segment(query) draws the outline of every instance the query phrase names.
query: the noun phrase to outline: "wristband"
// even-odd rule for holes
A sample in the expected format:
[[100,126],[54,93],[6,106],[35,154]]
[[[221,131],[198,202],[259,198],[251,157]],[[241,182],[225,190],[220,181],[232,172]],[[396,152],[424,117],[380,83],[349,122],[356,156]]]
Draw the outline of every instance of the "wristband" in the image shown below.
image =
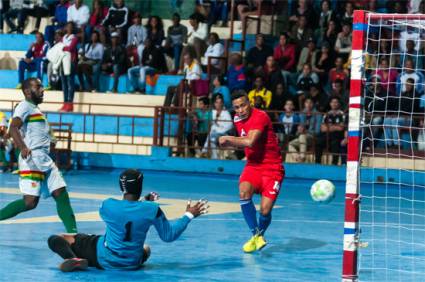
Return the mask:
[[194,217],[194,215],[193,214],[189,212],[185,212],[184,215],[185,216],[189,218],[191,221]]

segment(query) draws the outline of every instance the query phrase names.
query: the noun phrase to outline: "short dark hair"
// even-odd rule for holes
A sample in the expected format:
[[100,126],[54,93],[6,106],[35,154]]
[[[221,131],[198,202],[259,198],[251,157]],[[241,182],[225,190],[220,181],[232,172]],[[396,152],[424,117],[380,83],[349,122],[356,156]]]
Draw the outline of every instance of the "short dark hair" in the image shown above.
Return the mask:
[[340,105],[341,103],[341,99],[337,96],[331,96],[329,99],[329,105],[335,98],[337,100]]
[[222,75],[219,75],[216,77],[220,84],[221,86],[222,84],[222,86],[226,84],[226,80],[225,75],[221,74]]
[[224,100],[223,95],[221,93],[217,93],[214,97],[213,101],[215,102],[218,98],[219,99]]
[[231,99],[232,101],[238,99],[242,97],[246,97],[248,100],[248,97],[246,91],[242,89],[238,89],[234,91],[233,90],[231,97]]
[[199,102],[203,102],[205,105],[209,105],[210,103],[209,99],[206,97],[202,97],[198,99]]
[[215,41],[215,42],[219,42],[220,40],[220,39],[219,35],[215,32],[211,32],[209,35],[209,36],[213,36]]
[[176,12],[177,13],[174,13],[172,17],[175,17],[179,19],[180,21],[181,17],[180,14]]
[[22,86],[22,91],[24,92],[26,90],[31,88],[31,84],[33,81],[37,81],[40,79],[33,77],[31,78],[29,78],[23,81]]

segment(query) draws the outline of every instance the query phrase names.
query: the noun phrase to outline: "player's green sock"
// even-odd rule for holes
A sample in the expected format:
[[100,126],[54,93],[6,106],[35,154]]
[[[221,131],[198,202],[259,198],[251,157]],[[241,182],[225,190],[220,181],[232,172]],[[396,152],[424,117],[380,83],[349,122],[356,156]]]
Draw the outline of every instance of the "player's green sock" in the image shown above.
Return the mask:
[[23,199],[19,199],[10,203],[2,209],[0,211],[0,220],[5,220],[13,217],[22,212],[26,211],[26,207],[25,202]]
[[65,189],[59,196],[55,198],[58,216],[59,216],[65,226],[67,232],[70,233],[77,233],[77,228],[74,214],[71,206],[68,193]]

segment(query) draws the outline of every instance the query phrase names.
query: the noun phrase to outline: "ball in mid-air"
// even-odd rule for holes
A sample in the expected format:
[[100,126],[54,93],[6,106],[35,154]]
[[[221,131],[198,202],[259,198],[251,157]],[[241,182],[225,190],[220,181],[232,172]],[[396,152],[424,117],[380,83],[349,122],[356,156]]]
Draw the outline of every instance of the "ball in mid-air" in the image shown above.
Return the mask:
[[335,195],[335,185],[331,182],[328,180],[318,180],[311,186],[310,193],[313,200],[317,202],[321,202],[328,203],[334,199]]

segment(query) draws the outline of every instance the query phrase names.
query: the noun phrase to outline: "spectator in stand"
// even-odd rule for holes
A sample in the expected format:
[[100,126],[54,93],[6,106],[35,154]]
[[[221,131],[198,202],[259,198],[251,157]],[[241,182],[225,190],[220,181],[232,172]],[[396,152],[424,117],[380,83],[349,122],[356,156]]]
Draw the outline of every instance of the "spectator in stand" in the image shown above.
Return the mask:
[[320,130],[322,121],[322,117],[320,113],[316,111],[313,101],[311,97],[307,97],[304,102],[304,106],[299,116],[299,122],[296,133],[296,138],[289,142],[288,147],[288,159],[297,162],[305,162],[307,149],[312,145],[314,138],[320,134]]
[[351,26],[353,22],[353,17],[354,7],[352,2],[350,1],[346,1],[344,8],[344,9],[340,15],[338,15],[338,20],[339,22],[343,22],[348,24]]
[[297,127],[300,121],[298,114],[294,112],[295,107],[294,102],[291,98],[285,101],[283,110],[284,112],[280,114],[278,121],[277,132],[277,136],[281,144],[285,144],[294,138],[296,133]]
[[40,26],[42,17],[46,17],[50,14],[43,0],[25,0],[23,4],[22,17],[22,21],[24,24],[26,19],[29,15],[36,18],[35,29],[30,34],[34,34],[39,31]]
[[173,24],[168,28],[167,33],[166,43],[164,48],[166,53],[174,59],[174,71],[176,72],[179,70],[180,66],[181,55],[183,48],[183,43],[187,41],[187,36],[188,30],[186,26],[180,24],[180,16],[178,13],[174,13],[172,19]]
[[348,72],[343,68],[344,62],[342,57],[337,57],[335,60],[335,67],[330,70],[329,73],[329,84],[332,85],[336,80],[340,80],[344,81],[344,85],[346,84],[348,77]]
[[212,113],[209,107],[210,103],[208,97],[201,97],[198,101],[198,106],[192,114],[191,112],[192,122],[192,131],[188,134],[187,139],[187,143],[189,147],[189,152],[193,157],[195,154],[195,143],[196,141],[199,148],[203,148],[208,135],[209,130],[209,126],[211,122],[212,118]]
[[221,26],[223,27],[227,27],[228,21],[228,1],[226,0],[210,0],[210,10],[208,19],[208,23],[209,29],[215,24],[218,22],[216,21],[222,21]]
[[43,74],[45,66],[46,60],[46,55],[49,48],[49,44],[45,41],[42,33],[38,32],[36,34],[36,42],[32,43],[29,49],[26,54],[24,59],[20,60],[18,67],[19,79],[19,83],[16,88],[21,90],[22,84],[25,78],[25,71],[32,72],[37,71],[37,77],[42,81]]
[[312,68],[313,72],[317,73],[319,77],[321,84],[324,85],[327,83],[328,79],[328,74],[330,70],[332,67],[332,63],[333,59],[331,54],[330,51],[330,47],[328,43],[324,42],[321,47],[321,51],[316,53],[314,58],[313,61]]
[[74,32],[78,39],[81,44],[83,44],[87,40],[88,42],[88,38],[86,36],[85,32],[89,22],[90,14],[90,10],[88,6],[84,4],[83,5],[83,0],[75,0],[74,5],[72,5],[68,8],[67,13],[67,21],[69,22],[73,22],[74,24]]
[[202,22],[203,17],[199,14],[195,13],[190,16],[189,19],[190,26],[189,26],[187,38],[187,46],[183,50],[183,54],[189,52],[200,62],[203,54],[204,54],[207,47],[206,42],[208,35],[208,25]]
[[281,70],[284,79],[285,87],[289,86],[291,72],[293,71],[296,63],[296,52],[295,45],[289,43],[288,40],[290,39],[288,33],[281,33],[279,39],[279,44],[275,47],[273,56]]
[[256,45],[249,50],[246,57],[246,64],[247,70],[250,74],[251,73],[255,72],[258,68],[262,68],[265,64],[267,59],[269,56],[273,56],[273,49],[267,45],[265,43],[265,39],[263,34],[257,34],[256,37]]
[[388,1],[388,5],[389,7],[390,13],[401,14],[402,14],[406,13],[407,9],[406,8],[405,2],[393,1]]
[[55,14],[53,18],[52,19],[52,25],[50,25],[46,26],[44,35],[47,42],[52,45],[54,40],[54,35],[57,30],[63,29],[67,22],[67,11],[70,5],[68,0],[60,0],[55,9]]
[[331,109],[324,115],[322,124],[321,125],[321,132],[318,136],[316,140],[315,149],[315,163],[320,164],[321,162],[323,151],[329,143],[329,152],[332,153],[332,164],[337,165],[339,160],[339,156],[341,149],[341,142],[344,138],[345,126],[345,120],[346,118],[344,112],[340,108],[340,102],[338,98],[332,97],[330,100],[329,105]]
[[[423,57],[424,57],[423,53],[422,48],[416,48],[415,42],[414,41],[409,39],[410,40],[406,40],[406,45],[405,52],[403,52],[400,56],[400,63],[399,68],[403,68],[402,67],[407,58],[411,59],[413,62],[413,66],[416,68],[414,69],[423,70]],[[417,44],[420,45],[420,41],[417,41]]]
[[[77,67],[77,72],[80,84],[80,91],[85,91],[94,92],[98,89],[98,85],[101,63],[103,57],[104,51],[104,45],[100,41],[99,34],[97,31],[93,31],[91,37],[91,42],[85,44],[85,46],[80,49],[79,54],[80,52],[79,61]],[[85,86],[85,79],[87,83],[87,89]],[[96,85],[94,85],[93,80],[94,76],[94,81]]]
[[[9,9],[4,15],[4,19],[9,28],[9,33],[17,32],[18,33],[23,33],[24,25],[25,23],[25,19],[23,15],[23,0],[10,0]],[[18,25],[16,26],[14,22],[14,18],[18,20]]]
[[[260,3],[262,2],[262,6],[263,5],[268,1],[262,0],[249,0],[237,5],[237,10],[239,18],[241,22],[241,24],[238,29],[243,29],[246,25],[246,20],[247,16],[253,15],[257,15]],[[270,1],[274,4],[275,1]]]
[[296,5],[292,5],[292,9],[290,19],[289,17],[290,25],[291,27],[297,24],[297,23],[302,15],[303,16],[311,21],[309,23],[310,27],[312,27],[316,26],[316,16],[313,9],[310,4],[310,1],[306,0],[298,0]]
[[389,62],[387,57],[381,57],[380,64],[380,65],[376,73],[380,78],[381,80],[381,85],[383,89],[382,90],[386,93],[388,93],[393,96],[396,94],[396,83],[398,75],[398,73],[396,69],[392,68],[389,66]]
[[352,41],[351,24],[345,22],[342,27],[342,31],[338,34],[337,39],[335,43],[335,51],[337,52],[338,56],[340,56],[344,58],[344,60],[347,60],[351,52]]
[[144,43],[144,47],[141,60],[141,65],[133,67],[128,70],[128,78],[132,85],[134,90],[141,93],[145,93],[146,81],[146,75],[151,75],[157,73],[163,73],[167,72],[167,68],[165,59],[164,55],[159,48],[153,44],[150,38],[146,38]]
[[118,90],[119,76],[125,72],[126,64],[126,55],[124,46],[121,45],[119,35],[116,31],[111,34],[111,45],[106,48],[103,56],[101,68],[103,73],[109,74],[113,74],[113,80],[114,78],[112,92],[117,94]]
[[[272,93],[272,100],[269,109],[275,111],[280,111],[284,106],[285,101],[291,98],[291,95],[287,93],[285,89],[284,84],[280,83],[278,84],[277,84],[275,89]],[[276,112],[273,120],[277,120],[278,116]]]
[[[224,47],[222,43],[221,44],[220,39],[217,33],[213,32],[209,34],[208,39],[208,47],[202,59],[202,65],[204,70],[206,71],[208,66],[208,58],[211,57],[222,57],[224,54]],[[217,74],[221,73],[223,68],[222,66],[223,61],[218,59],[211,59],[211,73],[213,74]]]
[[127,55],[130,60],[131,66],[136,66],[140,64],[140,60],[138,52],[138,46],[142,45],[147,37],[147,32],[146,28],[142,24],[142,19],[140,13],[135,13],[132,18],[133,26],[132,24],[128,30],[127,43],[126,47],[127,49]]
[[312,73],[311,66],[308,64],[304,64],[303,69],[301,73],[298,77],[297,80],[297,89],[296,89],[298,97],[298,109],[301,109],[304,101],[305,96],[310,89],[311,85],[317,85],[319,82],[319,78],[317,74],[313,72]]
[[213,93],[213,99],[212,99],[214,102],[216,95],[221,95],[222,98],[224,103],[225,109],[231,110],[233,108],[232,104],[231,95],[229,89],[226,85],[226,83],[224,75],[217,75],[213,81],[214,88]]
[[[161,18],[157,16],[150,16],[146,25],[147,36],[151,41],[154,46],[161,48],[165,37],[163,22]],[[140,45],[138,50],[139,54],[140,58],[141,57],[143,49],[139,48],[144,45]]]
[[345,84],[343,80],[337,79],[332,83],[331,91],[329,96],[332,97],[337,97],[340,99],[341,105],[341,109],[344,111],[348,110],[348,100],[349,102],[348,92],[345,88]]
[[291,36],[293,39],[296,45],[298,50],[300,50],[305,47],[306,47],[309,40],[309,39],[313,37],[313,33],[312,29],[308,27],[308,22],[306,17],[304,16],[299,16],[298,19],[297,24],[292,27],[291,32]]
[[264,76],[264,83],[266,88],[271,90],[273,94],[275,91],[278,84],[284,84],[284,79],[281,71],[278,67],[277,63],[275,60],[273,56],[269,56],[266,61],[266,63],[263,68],[261,72],[257,73],[262,73]]
[[[62,39],[62,42],[64,45],[63,51],[71,53],[71,70],[69,75],[65,75],[62,71],[61,78],[62,88],[64,95],[64,104],[59,111],[69,112],[73,112],[73,103],[75,91],[75,77],[77,60],[78,54],[77,50],[78,38],[74,33],[75,28],[73,22],[68,22],[64,28],[65,34]],[[76,4],[80,1],[76,0]],[[67,10],[71,9],[72,6]],[[81,5],[80,8],[81,11]]]
[[268,109],[271,103],[272,98],[272,94],[264,85],[264,81],[263,77],[259,75],[255,78],[254,87],[248,94],[249,102],[250,100],[251,105],[255,105],[255,97],[260,96],[264,102],[265,109]]
[[214,107],[212,111],[212,119],[209,133],[205,142],[203,148],[201,152],[205,155],[211,150],[211,159],[218,159],[218,149],[217,151],[219,137],[224,136],[230,134],[233,128],[233,124],[231,115],[228,110],[225,109],[224,104],[223,95],[219,94],[215,96],[214,103]]
[[85,30],[85,34],[87,37],[91,37],[91,33],[92,33],[94,29],[95,31],[99,32],[99,38],[101,43],[105,45],[106,43],[105,32],[105,28],[102,24],[102,23],[108,14],[109,9],[102,4],[101,0],[94,0],[92,6],[92,13],[89,19],[89,23],[86,28]]
[[231,93],[235,90],[241,89],[245,89],[247,86],[246,82],[245,67],[243,63],[243,60],[241,55],[237,53],[232,53],[230,56],[230,65],[228,69],[227,76],[228,86]]
[[394,97],[395,93],[389,96],[390,92],[384,92],[382,89],[381,78],[377,75],[373,75],[367,80],[365,89],[364,100],[364,106],[365,116],[366,120],[364,124],[370,124],[369,128],[365,128],[364,133],[364,146],[367,151],[370,151],[371,147],[374,147],[376,141],[380,139],[381,133],[382,131],[383,117],[386,113],[386,108],[391,105],[387,104],[387,101],[393,101],[393,99],[389,99],[390,96]]
[[407,79],[411,78],[414,80],[415,88],[417,92],[423,92],[424,88],[424,75],[419,71],[415,69],[413,61],[411,58],[407,58],[405,61],[404,69],[403,70],[399,75],[397,79],[396,88],[396,95],[400,95],[400,93],[405,92],[407,91],[406,86]]
[[[329,0],[323,0],[320,6],[321,8],[319,20],[319,25],[317,29],[315,30],[315,34],[318,35],[324,33],[327,29],[330,21],[331,21],[335,20],[336,16],[336,14],[331,9],[331,5]],[[317,37],[319,36],[314,36]]]
[[319,85],[314,85],[314,84],[310,86],[310,88],[307,97],[311,98],[314,103],[314,107],[317,111],[321,112],[325,112],[328,110],[329,106],[329,96],[321,89]]
[[[64,46],[62,42],[63,36],[62,28],[58,30],[56,30],[54,37],[54,41],[46,55],[48,62],[47,69],[48,85],[43,89],[46,91],[54,89],[55,90],[60,90],[60,78],[59,73],[64,64],[68,70],[63,70],[69,72],[70,72],[71,64],[71,57],[69,53],[62,50]],[[57,54],[52,56],[53,55],[50,53]]]
[[67,11],[67,21],[69,22],[73,22],[75,27],[84,31],[85,28],[89,21],[90,15],[90,10],[88,6],[84,4],[83,5],[83,0],[75,0],[74,4],[69,7]]
[[197,60],[192,57],[190,53],[186,53],[183,57],[184,64],[184,68],[182,73],[184,74],[184,78],[188,83],[180,83],[179,85],[173,86],[168,87],[164,103],[164,106],[172,106],[170,105],[178,106],[179,96],[179,92],[182,91],[188,92],[191,89],[189,87],[192,81],[201,79],[202,69],[200,65]]
[[320,33],[318,37],[318,45],[321,46],[327,43],[331,47],[330,52],[330,53],[333,58],[335,51],[334,49],[337,38],[338,35],[336,22],[334,20],[330,20],[328,24],[327,28]]
[[102,23],[102,24],[109,32],[113,32],[115,31],[119,32],[120,36],[122,37],[125,33],[128,23],[129,13],[129,9],[125,6],[124,1],[125,0],[113,0],[113,2],[107,14]]
[[314,61],[317,55],[318,51],[316,47],[313,37],[308,40],[307,46],[303,48],[300,54],[298,61],[297,68],[297,72],[302,72],[304,64],[308,64],[312,66],[314,65]]
[[398,149],[402,142],[410,142],[413,140],[404,140],[400,134],[400,129],[403,127],[410,127],[414,126],[414,121],[413,117],[416,117],[420,112],[420,96],[423,94],[417,90],[417,85],[418,86],[413,78],[407,78],[404,85],[404,91],[398,96],[389,96],[388,98],[384,121],[383,121],[386,145]]

